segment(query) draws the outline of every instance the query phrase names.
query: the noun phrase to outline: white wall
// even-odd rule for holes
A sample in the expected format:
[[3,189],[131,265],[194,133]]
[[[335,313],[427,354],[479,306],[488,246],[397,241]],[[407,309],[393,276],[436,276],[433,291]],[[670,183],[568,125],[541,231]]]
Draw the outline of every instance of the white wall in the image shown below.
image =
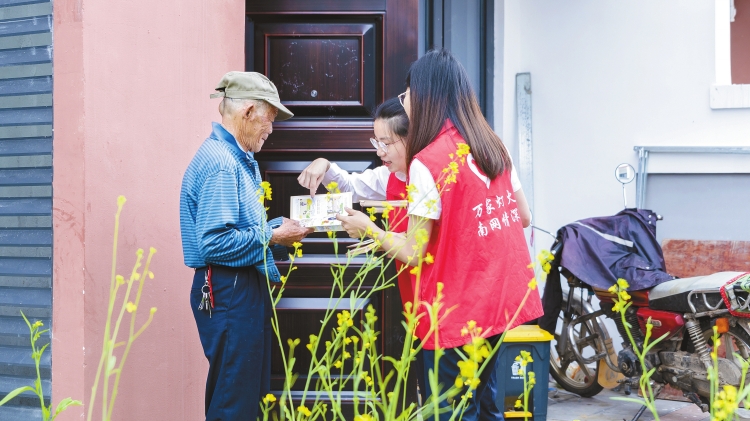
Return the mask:
[[[521,72],[531,72],[534,156],[535,224],[551,231],[580,218],[613,214],[622,209],[622,191],[613,174],[618,163],[628,162],[637,167],[637,157],[632,147],[636,145],[708,145],[750,146],[750,109],[712,110],[709,106],[709,88],[715,80],[714,1],[686,0],[679,3],[665,0],[588,0],[584,1],[528,0],[498,0],[502,21],[496,23],[496,40],[502,41],[502,58],[495,76],[503,80],[502,106],[495,107],[502,116],[503,139],[515,154],[517,140],[515,118],[515,74]],[[636,203],[634,182],[628,186],[629,205]],[[537,236],[541,246],[548,247],[551,239]],[[693,163],[700,167],[700,156]]]

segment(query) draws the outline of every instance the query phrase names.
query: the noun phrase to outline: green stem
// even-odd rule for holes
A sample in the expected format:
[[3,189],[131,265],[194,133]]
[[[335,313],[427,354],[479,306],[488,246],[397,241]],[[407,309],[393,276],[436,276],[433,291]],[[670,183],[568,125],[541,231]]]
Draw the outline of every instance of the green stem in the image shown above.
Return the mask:
[[[140,301],[145,280],[148,275],[151,262],[155,250],[151,248],[142,273],[138,280],[139,284],[136,296],[135,304],[136,308],[131,314],[131,318],[129,332],[129,337],[119,365],[119,369],[116,374],[106,420],[111,419],[113,409],[118,390],[121,374],[132,345],[137,337],[151,322],[154,314],[150,314],[146,323],[143,325],[136,336],[135,331],[135,322],[137,311]],[[135,267],[139,267],[140,255]],[[112,342],[114,343],[114,338]]]
[[108,307],[108,314],[105,326],[102,353],[97,369],[91,394],[89,404],[89,409],[87,415],[87,421],[91,421],[93,412],[94,404],[105,359],[108,353],[107,350],[109,341],[111,318],[114,307],[115,297],[113,293],[115,289],[116,279],[117,243],[118,245],[120,215],[125,201],[121,195],[118,199],[118,208],[115,217],[115,224],[113,240],[112,265],[111,275],[110,292]]

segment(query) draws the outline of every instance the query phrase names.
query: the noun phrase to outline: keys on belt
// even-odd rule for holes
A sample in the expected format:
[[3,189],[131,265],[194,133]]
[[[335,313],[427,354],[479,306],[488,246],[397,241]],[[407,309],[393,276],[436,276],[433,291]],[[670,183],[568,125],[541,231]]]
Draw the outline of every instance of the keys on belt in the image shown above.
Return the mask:
[[205,282],[201,289],[202,294],[202,298],[198,308],[199,311],[203,311],[205,310],[209,312],[209,317],[213,316],[212,315],[212,309],[214,306],[214,300],[212,288],[212,284],[211,275],[212,269],[210,265],[206,267],[205,278]]

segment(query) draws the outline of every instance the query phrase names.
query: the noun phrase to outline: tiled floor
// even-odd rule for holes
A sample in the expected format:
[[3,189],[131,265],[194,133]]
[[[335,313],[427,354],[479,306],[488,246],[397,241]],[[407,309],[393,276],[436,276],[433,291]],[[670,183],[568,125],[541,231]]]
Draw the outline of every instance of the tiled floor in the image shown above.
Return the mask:
[[[548,402],[548,421],[570,421],[579,420],[614,421],[631,420],[641,406],[637,403],[614,400],[613,397],[625,397],[624,393],[605,390],[593,398],[582,398],[568,393],[563,390],[557,390],[555,383],[550,383],[550,390]],[[691,403],[662,400],[657,400],[657,407],[660,420],[665,421],[702,421],[710,419],[709,414],[703,412],[695,405]],[[654,419],[650,412],[646,411],[640,419],[642,421],[648,421]],[[635,399],[638,396],[632,395]]]

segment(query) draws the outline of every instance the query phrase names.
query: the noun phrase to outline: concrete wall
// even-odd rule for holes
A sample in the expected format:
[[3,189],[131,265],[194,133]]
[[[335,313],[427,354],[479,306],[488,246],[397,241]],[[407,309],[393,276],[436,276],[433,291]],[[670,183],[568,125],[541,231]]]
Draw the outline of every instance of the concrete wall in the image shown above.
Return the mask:
[[[535,224],[553,232],[566,223],[586,217],[614,214],[623,208],[622,191],[614,176],[614,168],[623,161],[637,166],[637,157],[633,149],[634,145],[750,146],[750,109],[712,110],[709,106],[709,88],[715,80],[714,1],[689,0],[676,7],[672,1],[642,1],[592,0],[569,2],[546,0],[500,0],[504,13],[502,29],[503,51],[503,67],[496,70],[496,77],[503,80],[503,138],[512,150],[516,150],[515,95],[515,74],[521,72],[531,72],[534,156]],[[728,221],[699,219],[702,210],[685,220],[702,223],[706,232],[727,227],[726,223],[748,224],[742,219]],[[699,173],[706,173],[703,156],[683,154],[675,159]],[[732,182],[728,175],[717,188],[745,195],[744,184]],[[750,172],[750,159],[734,159],[734,167],[719,172]],[[677,238],[691,238],[693,230],[674,227],[669,232]],[[635,186],[635,182],[627,186],[629,205],[635,204]],[[552,239],[538,235],[542,247],[548,247]],[[696,203],[704,210],[723,203]],[[668,212],[690,212],[690,209],[671,207]],[[677,221],[676,216],[663,212],[668,221]],[[646,207],[660,203],[647,200]]]
[[[207,368],[187,299],[192,273],[183,264],[178,217],[178,198],[182,174],[195,151],[210,131],[210,121],[218,118],[217,101],[207,98],[224,72],[243,68],[244,2],[224,0],[183,0],[108,2],[85,0],[58,0],[54,5],[55,86],[54,91],[54,178],[53,395],[54,402],[68,396],[85,401],[89,396],[100,353],[109,284],[113,224],[118,194],[128,197],[121,223],[119,273],[129,274],[137,247],[158,249],[152,269],[157,277],[146,286],[141,306],[159,308],[152,325],[133,347],[123,374],[114,418],[136,420],[200,420],[203,412],[203,390]],[[71,408],[61,420],[81,419],[83,409]]]

